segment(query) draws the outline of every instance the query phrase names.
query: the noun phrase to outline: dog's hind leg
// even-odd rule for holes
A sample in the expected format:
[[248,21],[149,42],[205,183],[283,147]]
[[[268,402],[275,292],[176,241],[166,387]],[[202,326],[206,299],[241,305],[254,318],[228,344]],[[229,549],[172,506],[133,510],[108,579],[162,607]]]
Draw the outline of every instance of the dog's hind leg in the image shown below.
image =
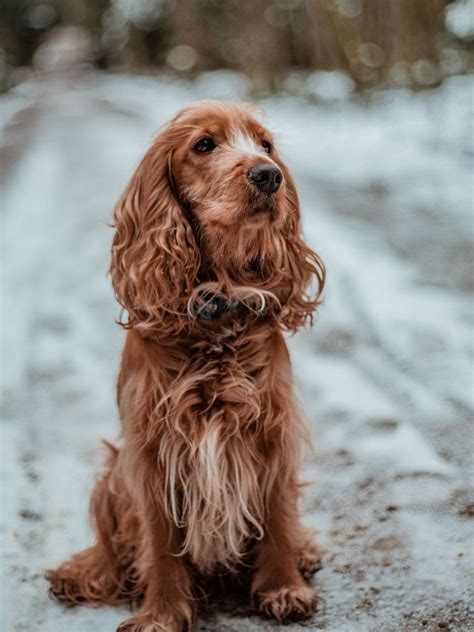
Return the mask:
[[122,602],[126,597],[120,584],[120,580],[114,573],[107,556],[99,543],[75,555],[55,569],[46,571],[46,578],[50,583],[49,594],[66,606],[73,606],[83,604],[94,606],[98,606]]
[[134,599],[136,590],[131,573],[131,564],[133,560],[133,552],[128,550],[127,540],[121,530],[119,519],[121,509],[118,504],[127,500],[118,496],[112,491],[114,487],[124,489],[120,482],[120,472],[117,465],[119,451],[109,445],[110,452],[107,464],[108,470],[97,482],[91,498],[90,510],[97,537],[96,543],[67,560],[57,568],[46,572],[46,578],[50,583],[50,594],[65,605],[72,606],[82,604],[97,606],[117,603],[129,599]]

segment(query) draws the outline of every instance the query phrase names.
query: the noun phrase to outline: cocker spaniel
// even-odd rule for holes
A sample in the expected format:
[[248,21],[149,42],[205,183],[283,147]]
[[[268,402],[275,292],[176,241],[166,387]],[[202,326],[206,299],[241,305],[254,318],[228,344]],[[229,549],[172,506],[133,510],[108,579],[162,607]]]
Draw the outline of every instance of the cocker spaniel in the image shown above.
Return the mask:
[[68,605],[83,603],[96,606],[126,601],[141,605],[136,615],[119,625],[119,632],[176,632],[193,627],[200,579],[226,571],[235,575],[251,568],[251,599],[257,610],[280,621],[313,614],[318,598],[306,581],[320,565],[320,550],[298,517],[298,463],[305,432],[293,393],[290,358],[282,331],[293,332],[311,320],[324,284],[325,272],[319,257],[302,241],[298,200],[294,184],[269,132],[255,118],[251,107],[228,103],[198,102],[182,110],[163,128],[142,160],[115,209],[111,275],[117,299],[129,316],[117,390],[123,438],[120,449],[108,444],[108,463],[92,494],[91,511],[97,542],[47,574],[52,595]]

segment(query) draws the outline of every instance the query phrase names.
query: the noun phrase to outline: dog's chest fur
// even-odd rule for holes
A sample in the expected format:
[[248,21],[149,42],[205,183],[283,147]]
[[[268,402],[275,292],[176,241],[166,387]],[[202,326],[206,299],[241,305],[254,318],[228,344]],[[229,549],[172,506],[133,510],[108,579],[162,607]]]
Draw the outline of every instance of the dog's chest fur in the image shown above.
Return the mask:
[[273,378],[270,372],[270,358],[263,357],[254,340],[252,353],[252,341],[240,341],[238,348],[200,344],[195,359],[189,353],[190,361],[173,386],[170,395],[172,422],[161,438],[159,446],[159,460],[165,476],[165,508],[175,524],[183,529],[184,539],[182,550],[202,572],[210,571],[217,565],[232,566],[239,560],[249,539],[262,537],[263,533],[265,499],[263,491],[269,487],[267,479],[273,477],[278,465],[271,462],[267,432],[277,420],[271,393]]

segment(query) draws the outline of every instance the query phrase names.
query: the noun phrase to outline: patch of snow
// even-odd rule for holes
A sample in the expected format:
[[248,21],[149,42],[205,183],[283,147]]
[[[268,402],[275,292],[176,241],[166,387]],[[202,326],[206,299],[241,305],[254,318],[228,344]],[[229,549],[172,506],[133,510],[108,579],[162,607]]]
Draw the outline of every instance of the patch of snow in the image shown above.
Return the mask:
[[446,23],[449,29],[457,36],[463,38],[468,38],[474,35],[474,0],[458,0],[458,1],[447,6],[446,11]]
[[353,94],[355,87],[353,80],[345,73],[341,71],[318,71],[310,74],[305,83],[304,90],[304,94],[328,102],[348,99]]
[[353,451],[365,460],[378,462],[386,467],[392,467],[397,475],[409,473],[423,473],[447,475],[453,473],[453,467],[440,458],[421,432],[408,422],[400,423],[382,420],[382,422],[369,423],[366,428],[360,430],[352,443]]

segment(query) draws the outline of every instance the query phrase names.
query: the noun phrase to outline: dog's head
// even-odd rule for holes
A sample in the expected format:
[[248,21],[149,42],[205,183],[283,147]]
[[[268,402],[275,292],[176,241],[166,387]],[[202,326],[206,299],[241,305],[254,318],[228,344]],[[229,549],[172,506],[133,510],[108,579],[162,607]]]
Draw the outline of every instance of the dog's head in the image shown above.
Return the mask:
[[255,250],[257,234],[270,228],[274,232],[278,231],[287,219],[296,212],[298,205],[294,185],[286,168],[279,156],[271,134],[253,117],[251,108],[232,104],[214,103],[197,103],[178,114],[170,125],[169,132],[179,139],[172,153],[172,173],[178,195],[198,223],[207,248],[206,256],[214,263],[226,265],[233,261],[239,266],[244,265],[254,256],[260,255]]
[[319,259],[301,240],[298,198],[292,178],[280,157],[271,134],[255,119],[251,107],[219,102],[198,102],[181,111],[162,130],[140,164],[115,211],[116,234],[113,241],[111,275],[118,299],[128,311],[131,325],[144,329],[162,326],[165,315],[173,315],[179,328],[186,327],[189,314],[186,306],[196,290],[209,284],[235,296],[241,287],[248,295],[249,289],[272,294],[280,309],[280,322],[291,330],[301,325],[315,307],[317,297],[306,297],[306,289],[313,275],[317,280],[316,296],[320,293],[324,280],[324,270]]

